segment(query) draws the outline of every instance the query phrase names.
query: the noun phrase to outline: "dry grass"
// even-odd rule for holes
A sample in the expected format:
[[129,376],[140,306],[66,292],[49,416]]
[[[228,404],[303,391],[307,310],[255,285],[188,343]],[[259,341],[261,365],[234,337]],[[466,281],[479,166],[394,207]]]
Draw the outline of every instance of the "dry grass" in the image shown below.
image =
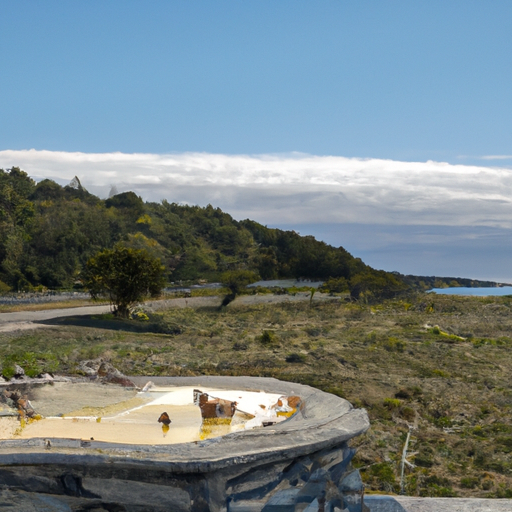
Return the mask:
[[104,304],[108,304],[108,302],[100,301],[94,301],[91,299],[71,299],[67,300],[51,302],[28,304],[0,305],[0,313],[18,312],[27,311],[41,311],[55,309],[76,308],[76,307],[96,305]]
[[358,448],[356,463],[361,466],[369,490],[397,492],[400,455],[409,425],[415,426],[410,449],[417,454],[409,458],[417,467],[407,472],[407,494],[428,496],[471,496],[512,497],[512,315],[512,298],[482,298],[418,295],[406,301],[390,301],[373,308],[337,300],[314,302],[311,308],[307,298],[302,302],[275,304],[232,305],[223,311],[213,308],[170,309],[163,312],[163,321],[175,335],[127,332],[122,330],[100,329],[93,319],[88,327],[65,325],[32,332],[3,334],[0,353],[4,360],[30,363],[35,369],[57,369],[73,373],[79,360],[101,356],[106,357],[126,374],[165,375],[185,375],[206,374],[268,376],[310,384],[345,397],[357,406],[367,408],[373,424],[370,431],[355,442]]

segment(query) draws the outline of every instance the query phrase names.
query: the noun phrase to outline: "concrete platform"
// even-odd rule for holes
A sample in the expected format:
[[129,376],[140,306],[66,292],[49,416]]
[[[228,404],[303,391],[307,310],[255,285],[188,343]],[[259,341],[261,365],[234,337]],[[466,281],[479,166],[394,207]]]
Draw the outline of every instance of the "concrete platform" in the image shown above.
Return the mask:
[[[366,410],[355,409],[346,400],[310,387],[269,378],[200,376],[196,377],[150,378],[158,386],[193,387],[248,391],[263,391],[280,395],[301,397],[301,405],[293,416],[275,425],[232,433],[221,437],[193,442],[173,444],[158,444],[101,442],[94,439],[42,437],[0,440],[0,490],[17,494],[25,500],[54,498],[66,504],[61,510],[80,510],[111,510],[133,512],[153,511],[196,512],[224,512],[237,502],[267,499],[285,488],[298,486],[307,491],[309,482],[323,474],[321,481],[341,481],[355,451],[346,445],[350,439],[366,431],[369,426]],[[147,383],[148,378],[133,377],[132,381],[141,388]],[[86,508],[80,508],[78,501],[89,500]],[[0,503],[0,507],[7,508],[8,500],[5,494],[5,504]],[[309,494],[302,499],[314,500],[315,496]]]
[[365,495],[364,502],[371,512],[512,512],[512,500],[508,499],[501,500],[489,499],[467,498],[423,498],[399,496]]
[[[395,497],[373,495],[365,497],[365,503],[371,512],[512,512],[512,500],[471,499],[453,498],[419,498],[399,496]],[[14,490],[0,489],[0,510],[8,512],[74,512],[80,510],[93,510],[98,512],[104,510],[113,510],[112,505],[101,501],[74,497],[35,493]],[[236,507],[230,507],[230,512],[261,512],[265,504],[265,500],[240,502]]]

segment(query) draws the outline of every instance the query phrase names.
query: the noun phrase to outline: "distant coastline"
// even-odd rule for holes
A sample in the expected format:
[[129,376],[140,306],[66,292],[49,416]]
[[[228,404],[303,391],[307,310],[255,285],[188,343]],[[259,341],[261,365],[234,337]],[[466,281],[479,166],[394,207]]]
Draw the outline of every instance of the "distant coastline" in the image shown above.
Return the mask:
[[428,292],[433,293],[447,295],[480,296],[478,297],[491,296],[512,296],[512,285],[499,284],[498,286],[490,287],[458,287],[438,288],[434,288]]

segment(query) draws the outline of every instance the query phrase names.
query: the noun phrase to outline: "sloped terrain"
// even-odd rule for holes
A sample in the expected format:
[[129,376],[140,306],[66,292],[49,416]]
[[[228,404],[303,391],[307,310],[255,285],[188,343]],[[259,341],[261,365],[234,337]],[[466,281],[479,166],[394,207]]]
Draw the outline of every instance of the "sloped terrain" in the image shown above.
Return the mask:
[[281,303],[241,300],[220,311],[215,307],[169,309],[150,315],[150,322],[160,322],[162,333],[124,331],[122,321],[115,330],[92,318],[89,325],[48,326],[42,330],[0,334],[3,371],[8,377],[10,365],[17,362],[34,373],[41,371],[76,372],[79,360],[104,356],[127,375],[241,375],[268,376],[309,384],[342,396],[358,407],[367,407],[372,423],[370,431],[356,441],[358,452],[356,462],[361,468],[369,490],[395,492],[399,490],[399,461],[409,426],[413,427],[409,459],[416,467],[406,470],[406,492],[411,495],[434,496],[512,497],[512,338],[511,297],[479,298],[419,294],[400,301],[388,301],[376,306],[346,302],[343,297],[316,299],[304,293],[302,301],[286,302],[286,294]]

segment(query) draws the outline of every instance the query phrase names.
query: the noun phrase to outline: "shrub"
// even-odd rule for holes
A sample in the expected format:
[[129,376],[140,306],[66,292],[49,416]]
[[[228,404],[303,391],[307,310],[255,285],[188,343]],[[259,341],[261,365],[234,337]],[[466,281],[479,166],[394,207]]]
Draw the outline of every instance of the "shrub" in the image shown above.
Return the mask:
[[386,462],[374,464],[370,467],[370,474],[377,479],[380,483],[395,485],[396,481],[394,471],[390,464]]
[[292,353],[286,357],[286,362],[291,363],[305,363],[306,359],[306,357],[304,354]]
[[394,398],[385,398],[383,404],[390,409],[396,409],[400,407],[401,403],[402,402],[398,399]]
[[468,489],[472,489],[476,488],[479,482],[479,479],[475,477],[462,477],[460,481],[460,487]]
[[8,293],[11,289],[11,287],[4,282],[0,280],[0,294],[3,294]]
[[401,409],[400,414],[406,421],[412,421],[415,419],[416,415],[415,411],[413,408],[409,407],[406,406]]
[[264,345],[271,345],[277,342],[277,337],[274,331],[266,330],[265,329],[259,337],[259,341]]
[[5,357],[2,367],[2,374],[7,379],[11,379],[15,374],[15,365],[17,364],[22,367],[28,377],[35,377],[41,374],[43,369],[34,352],[26,352],[22,354],[15,354]]
[[385,350],[392,352],[404,352],[405,349],[407,345],[407,343],[403,340],[393,337],[389,337],[387,341],[383,344]]

